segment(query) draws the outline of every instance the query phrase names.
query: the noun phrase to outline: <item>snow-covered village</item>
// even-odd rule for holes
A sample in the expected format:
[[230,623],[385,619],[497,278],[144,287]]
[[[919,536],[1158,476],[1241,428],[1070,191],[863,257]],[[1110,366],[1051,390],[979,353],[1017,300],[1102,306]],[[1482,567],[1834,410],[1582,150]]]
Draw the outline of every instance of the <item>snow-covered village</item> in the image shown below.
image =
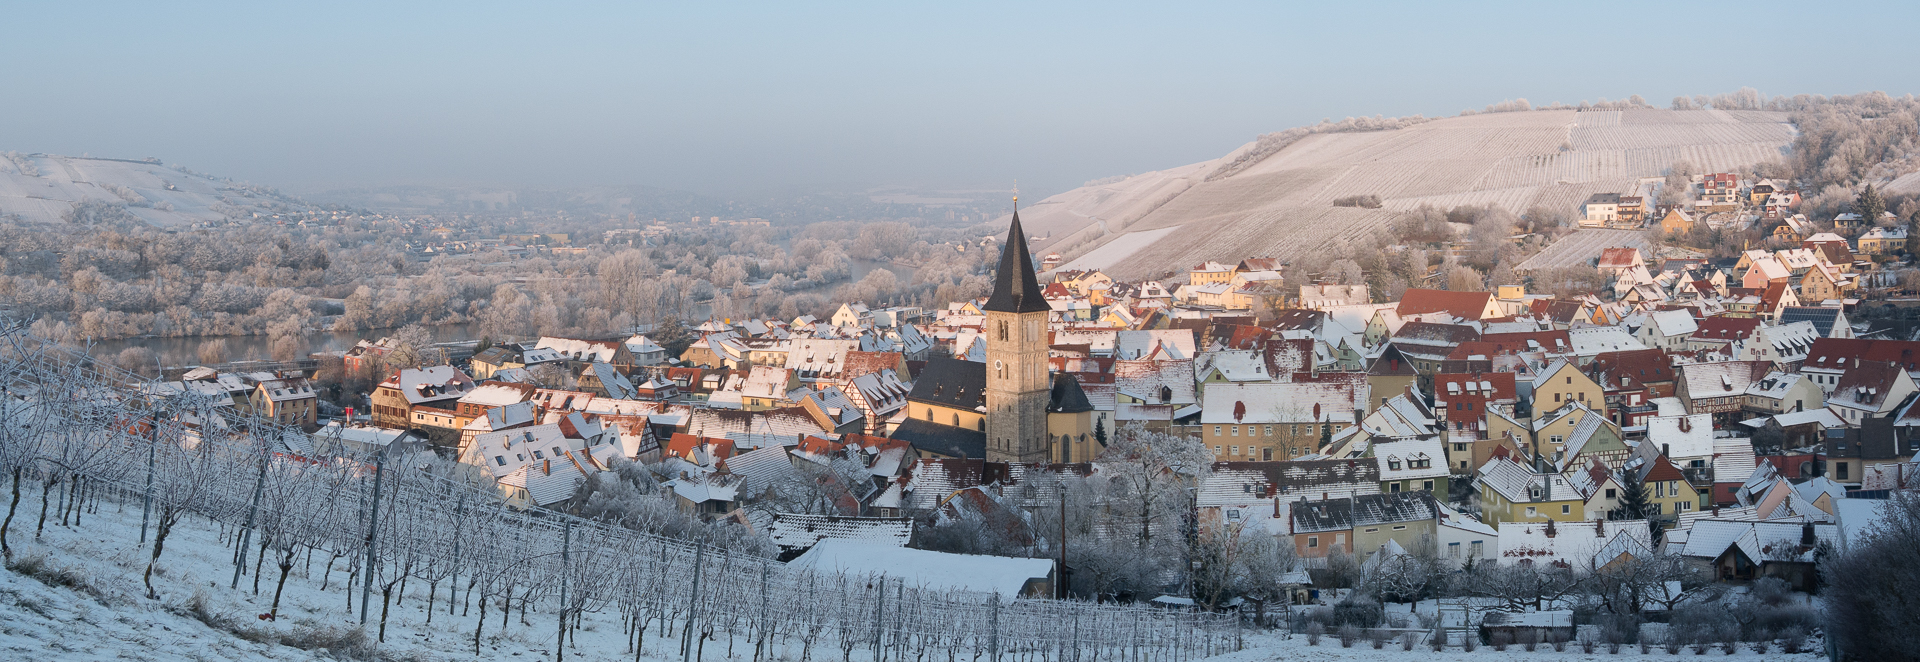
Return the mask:
[[[1612,32],[1615,49],[1565,54],[1565,28],[1591,19],[1559,6],[1474,20],[1399,9],[1370,24],[1279,9],[843,7],[839,6],[225,9],[22,7],[0,89],[25,102],[1,108],[0,191],[0,660],[632,660],[639,662],[1205,662],[1563,659],[1920,660],[1920,168],[1920,81],[1898,44],[1920,7],[1876,7],[1868,24],[1809,14],[1800,28],[1855,32],[1860,52],[1819,52],[1806,68],[1717,63],[1742,43],[1720,33],[1778,31],[1781,12],[1672,7],[1666,24]],[[1390,58],[1301,65],[1357,41],[1378,42]],[[1463,43],[1517,42],[1535,63],[1487,56]],[[370,38],[384,45],[378,59],[327,53]]]

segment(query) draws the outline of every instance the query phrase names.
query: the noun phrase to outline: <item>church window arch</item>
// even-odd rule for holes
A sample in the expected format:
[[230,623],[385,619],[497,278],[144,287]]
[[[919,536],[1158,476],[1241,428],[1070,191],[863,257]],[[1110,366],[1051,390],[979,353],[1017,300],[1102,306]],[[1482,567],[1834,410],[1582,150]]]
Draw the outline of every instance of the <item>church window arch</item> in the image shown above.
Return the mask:
[[961,425],[960,419],[957,413],[952,415],[952,424],[957,427]]
[[1000,320],[998,323],[998,340],[1003,341],[1008,341],[1008,324],[1006,320]]

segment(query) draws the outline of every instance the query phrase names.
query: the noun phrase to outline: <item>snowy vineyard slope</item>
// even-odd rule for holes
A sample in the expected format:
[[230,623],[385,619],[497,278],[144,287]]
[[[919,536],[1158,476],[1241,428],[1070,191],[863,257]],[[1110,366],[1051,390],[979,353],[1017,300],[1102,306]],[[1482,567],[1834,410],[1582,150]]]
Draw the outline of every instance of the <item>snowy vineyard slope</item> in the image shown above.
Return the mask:
[[21,222],[62,223],[77,203],[92,202],[125,206],[128,213],[156,226],[167,227],[232,220],[246,220],[283,211],[307,209],[307,204],[272,190],[177,169],[156,162],[14,153],[0,154],[0,218],[17,217]]
[[[1648,109],[1623,111],[1540,111],[1484,114],[1436,120],[1390,131],[1319,133],[1304,138],[1229,177],[1204,182],[1206,175],[1251,147],[1251,143],[1215,160],[1084,187],[1045,199],[1022,211],[1022,221],[1031,234],[1046,237],[1036,248],[1061,252],[1071,261],[1135,233],[1180,228],[1142,246],[1101,253],[1075,263],[1078,268],[1101,268],[1121,279],[1157,275],[1208,259],[1233,260],[1252,255],[1292,256],[1364,240],[1400,211],[1428,204],[1445,208],[1466,204],[1497,204],[1519,213],[1536,204],[1570,211],[1594,192],[1627,192],[1640,178],[1659,177],[1677,159],[1711,171],[1782,159],[1795,132],[1783,113],[1755,111],[1677,111]],[[1336,198],[1377,194],[1385,204],[1380,210],[1332,206]]]
[[[551,654],[558,644],[580,659],[664,658],[677,642],[695,641],[694,660],[764,649],[788,660],[867,651],[868,658],[1044,656],[1132,654],[1179,662],[1235,647],[1238,630],[1229,615],[1172,612],[1142,605],[1019,599],[947,586],[923,573],[793,567],[769,558],[770,546],[740,526],[691,524],[673,531],[655,525],[683,516],[628,510],[618,525],[551,512],[516,510],[426,453],[389,452],[378,457],[262,419],[245,418],[192,393],[165,394],[152,383],[16,331],[0,337],[0,479],[25,499],[12,521],[9,571],[0,586],[0,650],[72,653],[71,659],[96,659],[94,646],[135,651],[151,642],[187,645],[177,659],[202,658],[160,612],[187,616],[250,641],[311,642],[373,639],[395,653],[464,658]],[[16,580],[19,574],[79,590],[101,609],[43,592]],[[259,659],[259,647],[227,641],[215,657]],[[44,620],[80,622],[50,633]],[[67,633],[104,642],[74,644]]]

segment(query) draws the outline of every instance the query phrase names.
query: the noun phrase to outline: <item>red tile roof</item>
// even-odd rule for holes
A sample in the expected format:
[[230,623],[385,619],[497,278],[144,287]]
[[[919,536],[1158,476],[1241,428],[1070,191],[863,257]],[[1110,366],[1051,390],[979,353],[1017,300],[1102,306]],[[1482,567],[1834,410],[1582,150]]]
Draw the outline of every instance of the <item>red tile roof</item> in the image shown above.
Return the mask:
[[1464,319],[1479,320],[1493,295],[1487,292],[1460,292],[1441,290],[1419,289],[1410,289],[1405,292],[1395,310],[1400,316],[1437,312],[1445,312]]

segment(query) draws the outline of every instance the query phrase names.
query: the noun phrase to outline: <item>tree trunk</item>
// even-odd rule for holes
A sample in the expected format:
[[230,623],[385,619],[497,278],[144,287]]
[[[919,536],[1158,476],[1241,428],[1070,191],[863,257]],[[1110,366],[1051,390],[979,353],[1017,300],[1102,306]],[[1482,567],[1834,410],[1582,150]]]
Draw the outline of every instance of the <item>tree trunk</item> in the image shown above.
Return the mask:
[[388,609],[394,586],[391,582],[382,587],[382,594],[383,602],[378,631],[378,641],[384,644],[388,615]]
[[172,524],[170,520],[178,517],[163,514],[158,524],[154,541],[154,545],[149,564],[143,575],[143,581],[147,589],[149,599],[156,601],[159,597],[153,586],[151,579],[155,567],[163,552],[164,542],[170,531]]
[[425,611],[427,615],[426,622],[430,624],[434,612],[433,608],[435,600],[437,587],[437,579],[430,583],[428,601]]
[[479,616],[476,620],[476,626],[474,636],[474,651],[476,656],[480,655],[482,632],[486,616],[485,612],[486,596],[482,595],[480,602],[480,611]]
[[268,544],[268,536],[262,534],[261,544],[257,553],[256,564],[253,573],[253,595],[259,595],[259,588],[260,572],[264,562],[264,556],[267,550]]
[[13,551],[8,541],[8,533],[21,499],[22,466],[15,466],[12,472],[11,502],[5,520],[0,522],[0,554],[4,555],[5,561],[10,564],[13,558]]
[[280,575],[277,584],[270,612],[276,620],[277,618],[277,613],[284,587],[293,565],[290,558],[283,558],[282,562],[278,564],[280,571]]
[[46,521],[52,488],[57,483],[57,479],[50,475],[48,479],[43,483],[42,504],[36,530],[35,539],[37,540],[41,539]]
[[331,567],[338,558],[338,555],[330,555],[326,565],[323,571],[323,584],[320,590],[323,592],[327,590],[330,577]]

